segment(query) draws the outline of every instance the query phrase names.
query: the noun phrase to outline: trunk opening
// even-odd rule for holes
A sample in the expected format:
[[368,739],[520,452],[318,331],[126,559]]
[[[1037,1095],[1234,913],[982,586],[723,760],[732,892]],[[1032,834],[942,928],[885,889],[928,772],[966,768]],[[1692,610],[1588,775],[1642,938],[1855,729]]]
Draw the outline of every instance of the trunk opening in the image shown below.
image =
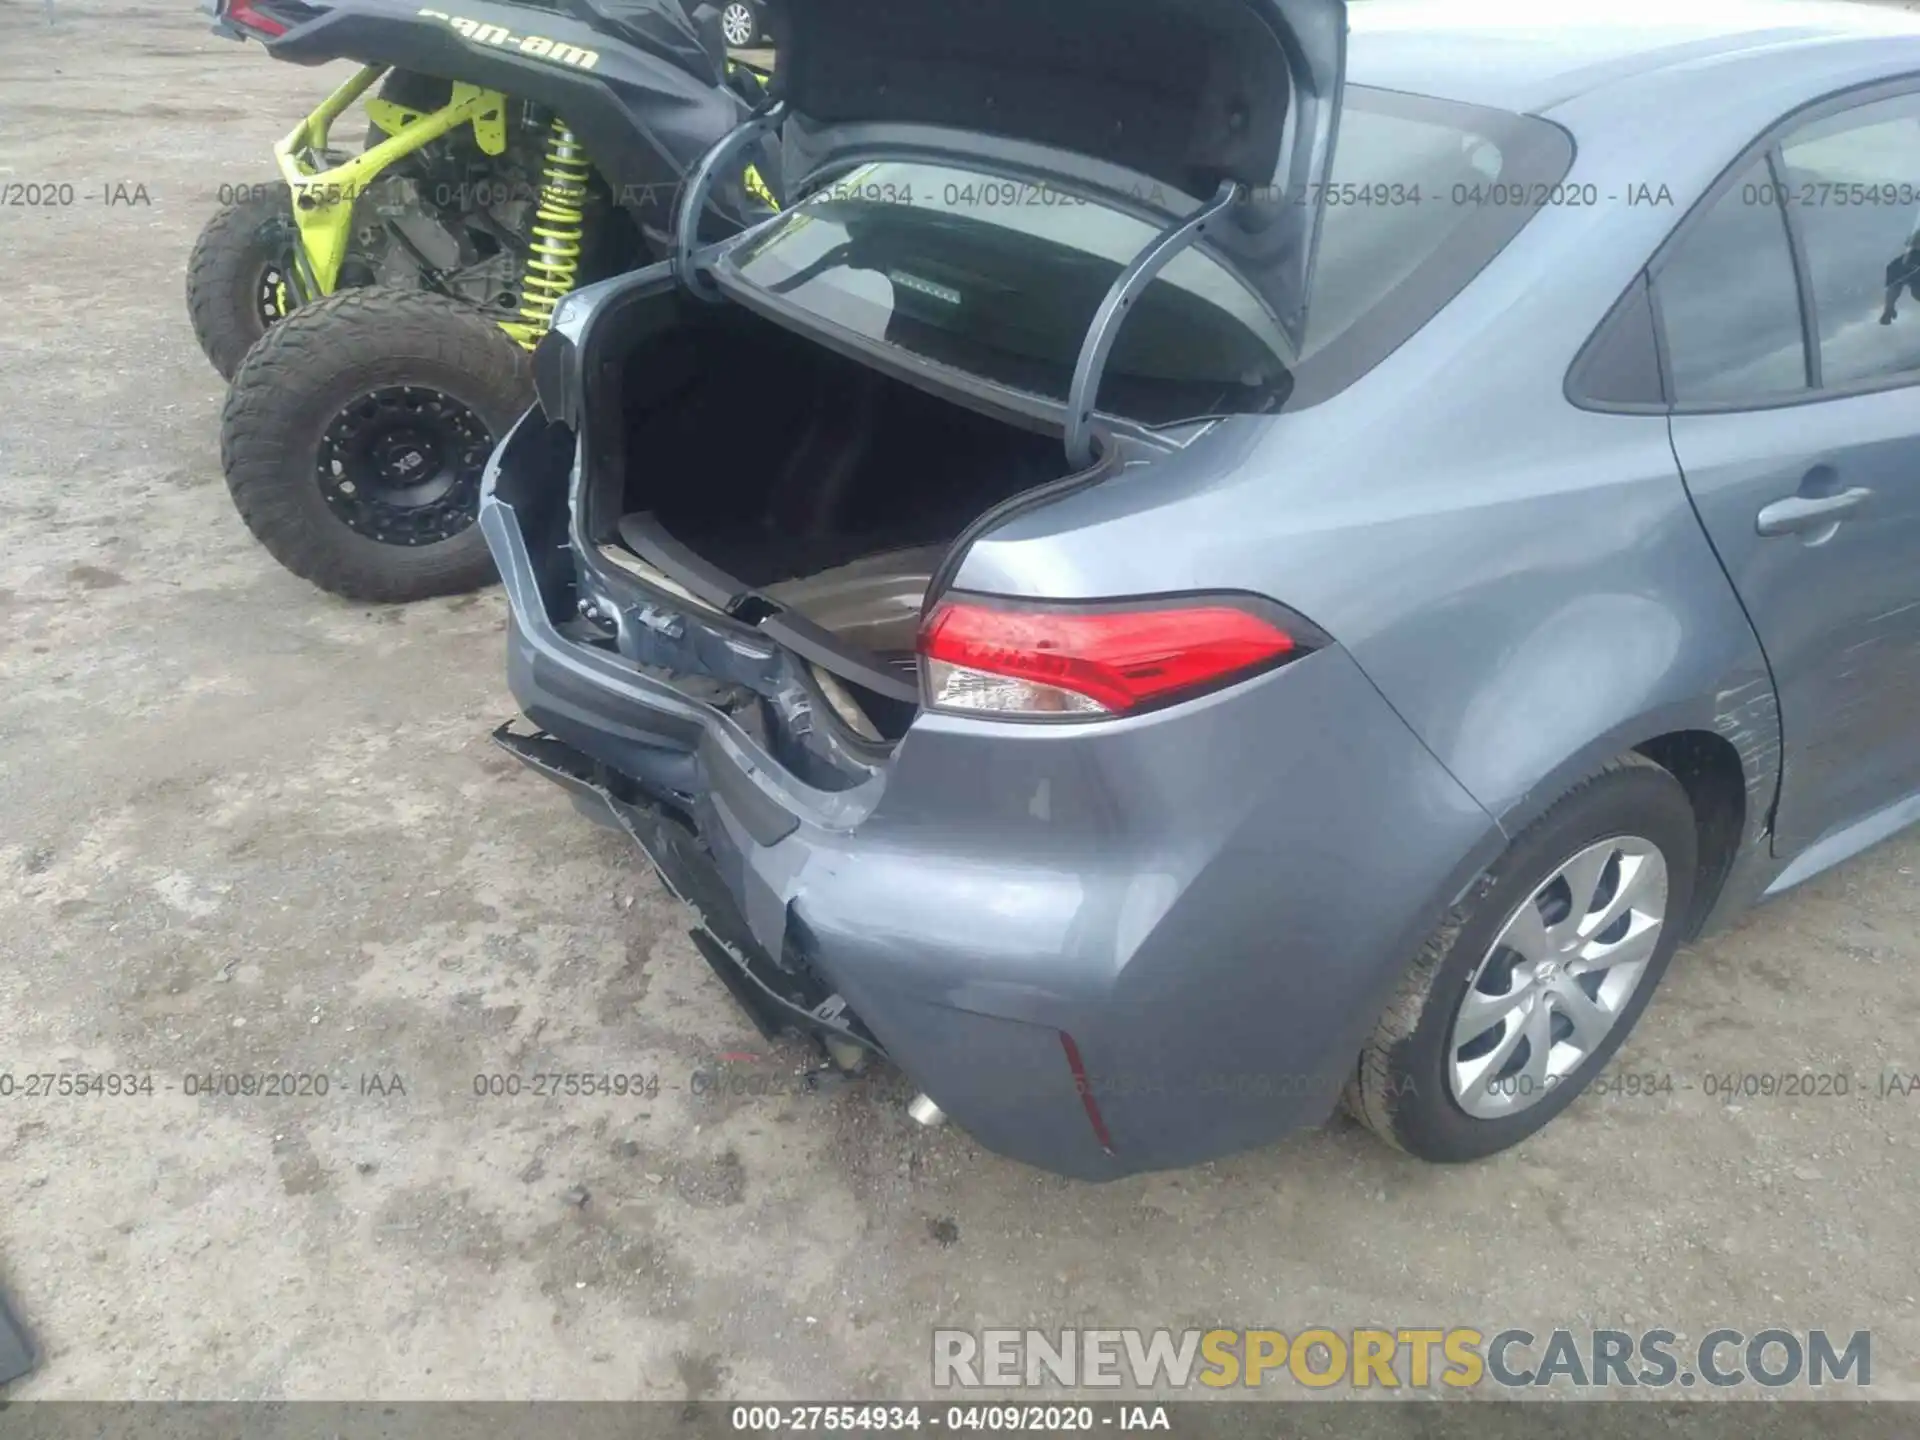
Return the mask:
[[[819,643],[804,651],[822,699],[863,740],[890,741],[902,735],[918,709],[899,690],[915,681],[915,637],[928,588],[953,544],[972,523],[996,505],[1072,473],[1058,434],[1025,429],[901,381],[739,308],[666,294],[649,297],[630,332],[640,337],[622,360],[618,382],[625,460],[618,494],[604,493],[596,507],[602,539],[629,552],[692,595],[751,625],[784,611],[817,626]],[[862,671],[894,677],[891,696],[861,683]]]

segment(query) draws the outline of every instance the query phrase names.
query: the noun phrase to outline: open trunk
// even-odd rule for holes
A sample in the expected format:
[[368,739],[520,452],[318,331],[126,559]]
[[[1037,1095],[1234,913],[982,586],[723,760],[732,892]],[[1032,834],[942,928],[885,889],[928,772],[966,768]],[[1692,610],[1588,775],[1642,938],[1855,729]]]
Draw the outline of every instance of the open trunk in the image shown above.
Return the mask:
[[608,486],[598,506],[601,557],[771,634],[798,619],[820,642],[807,657],[867,700],[877,673],[893,681],[878,687],[890,705],[860,707],[878,722],[874,739],[901,728],[899,706],[912,704],[915,637],[930,584],[956,541],[971,524],[1000,503],[1072,473],[1058,435],[1017,426],[883,373],[732,305],[707,305],[673,294],[650,297],[660,320],[632,327],[644,335],[624,360],[620,385],[624,461],[617,500]]

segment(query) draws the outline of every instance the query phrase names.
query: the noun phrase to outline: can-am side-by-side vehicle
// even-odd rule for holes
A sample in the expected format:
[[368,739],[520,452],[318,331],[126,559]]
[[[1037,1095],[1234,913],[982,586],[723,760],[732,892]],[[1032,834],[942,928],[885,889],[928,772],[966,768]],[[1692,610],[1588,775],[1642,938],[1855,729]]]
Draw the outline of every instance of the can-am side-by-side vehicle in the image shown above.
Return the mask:
[[[188,305],[204,350],[233,383],[221,429],[223,465],[237,507],[256,536],[288,569],[351,598],[397,601],[472,588],[493,574],[475,519],[481,466],[498,437],[532,398],[526,353],[546,330],[556,303],[577,285],[657,259],[684,172],[764,98],[760,78],[728,59],[713,9],[686,14],[677,0],[579,0],[562,8],[477,3],[454,12],[385,0],[310,5],[298,0],[219,0],[217,27],[263,41],[274,58],[306,65],[349,59],[361,68],[274,148],[281,178],[247,193],[208,222],[189,268]],[[763,157],[747,156],[710,190],[709,233],[720,235],[774,207]],[[331,140],[336,121],[363,98],[370,123],[364,148],[343,151]]]

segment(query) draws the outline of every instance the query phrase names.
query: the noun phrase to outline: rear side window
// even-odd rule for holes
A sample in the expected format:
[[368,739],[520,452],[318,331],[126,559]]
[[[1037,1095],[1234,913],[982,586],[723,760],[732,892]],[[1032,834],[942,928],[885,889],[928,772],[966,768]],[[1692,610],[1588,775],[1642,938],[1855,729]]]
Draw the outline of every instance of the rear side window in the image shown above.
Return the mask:
[[1805,255],[1816,321],[1822,389],[1843,389],[1920,375],[1920,96],[1903,95],[1866,104],[1814,122],[1787,137],[1781,146],[1783,198],[1798,228]]
[[1727,405],[1774,402],[1809,388],[1806,353],[1795,266],[1778,185],[1764,157],[1745,169],[1691,228],[1654,275],[1654,290],[1666,345],[1673,400],[1680,405]]
[[1589,343],[1583,348],[1569,374],[1567,392],[1578,404],[1601,409],[1665,409],[1666,393],[1659,361],[1657,328],[1653,313],[1650,290],[1644,274],[1625,292]]
[[[1271,411],[1314,403],[1351,384],[1419,329],[1498,253],[1533,213],[1526,199],[1563,178],[1572,146],[1559,128],[1535,119],[1391,92],[1348,87],[1331,179],[1322,195],[1301,198],[1325,205],[1304,348],[1297,354],[1252,287],[1202,246],[1183,252],[1149,285],[1120,329],[1098,401],[1102,407],[1156,425],[1215,414]],[[1158,233],[1156,224],[1070,192],[929,163],[893,161],[865,166],[808,198],[734,253],[738,277],[810,314],[867,337],[1057,401],[1066,398],[1080,344],[1105,293],[1125,264]]]

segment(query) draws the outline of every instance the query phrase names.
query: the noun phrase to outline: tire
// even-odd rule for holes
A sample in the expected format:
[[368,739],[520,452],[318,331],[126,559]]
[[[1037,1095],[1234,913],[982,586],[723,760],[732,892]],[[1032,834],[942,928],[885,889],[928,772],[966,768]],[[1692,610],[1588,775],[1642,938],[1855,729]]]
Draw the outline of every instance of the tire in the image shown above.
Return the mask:
[[[529,356],[496,325],[466,305],[437,294],[370,288],[344,292],[302,308],[268,332],[237,371],[222,419],[222,462],[235,505],[251,532],[285,568],[327,591],[358,601],[402,602],[477,589],[494,579],[493,565],[476,522],[480,464],[533,400]],[[411,463],[420,474],[393,472]]]
[[222,377],[230,380],[247,353],[273,323],[266,313],[265,291],[275,287],[274,275],[285,276],[297,241],[289,192],[283,181],[251,187],[245,199],[221,208],[202,229],[187,267],[186,299],[190,319],[199,345]]
[[[1638,754],[1625,756],[1577,787],[1515,839],[1431,934],[1364,1048],[1344,1100],[1349,1113],[1386,1142],[1424,1160],[1446,1163],[1479,1159],[1509,1148],[1547,1125],[1605,1066],[1643,1012],[1677,947],[1691,909],[1697,858],[1697,824],[1685,790],[1669,772]],[[1561,912],[1561,870],[1577,857],[1613,853],[1596,880],[1594,916],[1622,894],[1629,862],[1637,879],[1625,927],[1640,933],[1659,896],[1658,873],[1647,861],[1626,859],[1624,836],[1643,842],[1665,861],[1663,921],[1651,935],[1652,948],[1630,989],[1616,999],[1611,1025],[1597,1042],[1583,1047],[1568,1015],[1551,1007],[1571,1004],[1570,985],[1620,985],[1631,979],[1629,966],[1578,969],[1604,950],[1595,938],[1612,936],[1615,957],[1629,953],[1616,932],[1621,922],[1592,930],[1578,953],[1560,954],[1552,941],[1535,947],[1522,906],[1548,918],[1541,935],[1562,934],[1572,906]],[[1543,1053],[1566,1065],[1564,1072],[1533,1079],[1523,1062],[1534,1054],[1528,1027],[1544,1005],[1550,1042]],[[1516,949],[1495,944],[1509,937],[1553,958],[1545,975]],[[1513,1027],[1522,1032],[1504,1063],[1495,1056]],[[1515,1006],[1463,1045],[1482,1019],[1505,1006]],[[1471,993],[1477,1007],[1473,1020],[1460,1019]],[[1494,1066],[1464,1085],[1461,1076],[1479,1066]]]

